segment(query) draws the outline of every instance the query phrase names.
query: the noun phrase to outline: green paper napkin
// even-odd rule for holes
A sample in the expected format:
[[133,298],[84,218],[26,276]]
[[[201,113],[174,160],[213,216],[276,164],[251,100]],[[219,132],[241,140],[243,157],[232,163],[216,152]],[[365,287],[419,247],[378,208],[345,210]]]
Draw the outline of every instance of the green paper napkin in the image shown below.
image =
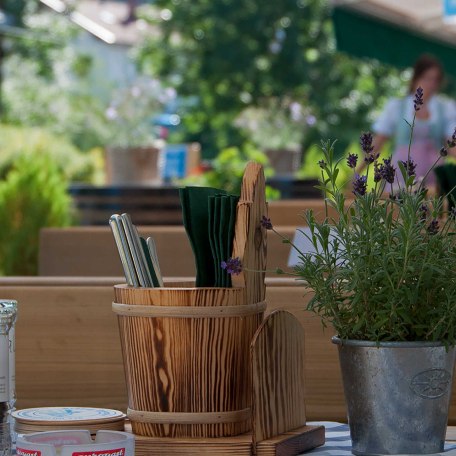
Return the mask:
[[184,225],[194,253],[197,272],[196,277],[196,287],[231,287],[231,277],[221,267],[221,263],[231,257],[232,251],[237,204],[239,197],[232,195],[228,195],[223,190],[201,187],[188,187],[179,189],[183,213]]
[[215,285],[215,275],[212,252],[209,237],[209,197],[222,193],[227,193],[222,190],[206,187],[186,187],[179,190],[183,213],[183,222],[194,253],[196,266],[196,287],[211,287]]

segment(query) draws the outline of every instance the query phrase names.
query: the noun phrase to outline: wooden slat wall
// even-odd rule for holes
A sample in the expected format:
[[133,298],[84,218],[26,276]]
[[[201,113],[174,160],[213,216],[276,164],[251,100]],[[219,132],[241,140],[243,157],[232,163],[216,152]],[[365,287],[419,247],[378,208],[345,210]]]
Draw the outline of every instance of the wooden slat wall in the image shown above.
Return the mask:
[[[109,227],[78,227],[74,228],[46,228],[41,231],[39,261],[39,276],[82,276],[86,277],[105,276],[118,276],[122,275],[122,269],[112,234]],[[183,227],[139,227],[140,234],[146,237],[150,236],[154,237],[157,247],[161,270],[164,276],[195,276],[195,270],[194,257],[187,236]],[[274,234],[268,233],[268,248],[267,269],[274,271],[278,267],[286,269],[290,249],[289,245],[283,244],[280,238]],[[288,226],[279,228],[283,235],[293,238],[295,231],[295,227]]]
[[[39,274],[45,276],[117,276],[122,274],[122,269],[111,233],[106,221],[106,227],[101,227],[45,228],[41,231],[40,241]],[[183,226],[145,226],[140,228],[141,235],[153,236],[156,242],[162,270],[164,276],[195,276],[195,269],[192,251]],[[307,200],[295,200],[273,201],[268,204],[268,212],[272,222],[284,236],[293,237],[296,227],[305,225],[301,214],[307,209],[314,209],[317,219],[321,219],[324,215],[324,202],[320,199],[311,199]],[[278,267],[285,268],[291,246],[283,244],[278,236],[269,233],[268,238],[267,270],[274,270]],[[177,251],[179,255],[179,262],[175,261]]]
[[[39,286],[35,279],[33,286],[27,285],[27,280],[0,278],[0,297],[19,300],[19,317],[17,325],[17,388],[19,408],[39,406],[68,405],[107,407],[125,410],[127,405],[126,391],[117,321],[111,309],[114,289],[104,281],[99,285],[93,285],[93,279],[87,279],[91,286],[85,285],[82,278],[74,286],[50,285],[50,278],[46,278],[47,285]],[[323,330],[319,318],[304,310],[309,295],[291,279],[268,280],[266,294],[269,312],[275,309],[286,309],[293,313],[303,325],[305,331],[306,379],[307,392],[306,415],[308,420],[325,420],[346,421],[346,412],[336,347],[330,341],[332,330]],[[449,418],[450,424],[456,424],[456,387],[455,383]]]
[[[78,285],[62,286],[58,278],[56,287],[50,284],[50,278],[46,278],[47,285],[40,287],[34,279],[32,287],[23,281],[5,278],[0,281],[0,296],[4,298],[17,299],[19,303],[19,317],[17,325],[17,379],[18,407],[70,405],[110,407],[125,410],[127,405],[126,392],[117,320],[111,309],[113,290],[104,280],[100,286],[93,285],[92,279],[87,279],[91,286],[84,286],[84,279],[79,279]],[[319,319],[304,311],[303,288],[296,286],[293,280],[266,281],[278,286],[267,286],[268,313],[274,309],[285,308],[295,314],[304,326],[306,333],[307,419],[323,419],[344,420],[345,412],[336,348],[330,342],[331,333],[323,333]]]

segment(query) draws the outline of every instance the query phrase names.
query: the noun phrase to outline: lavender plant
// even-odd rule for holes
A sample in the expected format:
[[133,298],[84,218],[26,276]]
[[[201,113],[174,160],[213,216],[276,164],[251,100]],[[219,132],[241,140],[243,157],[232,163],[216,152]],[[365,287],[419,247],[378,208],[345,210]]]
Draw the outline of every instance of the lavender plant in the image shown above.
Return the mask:
[[[410,157],[410,145],[408,160],[395,166],[391,158],[380,160],[373,147],[371,133],[365,133],[360,137],[366,168],[364,175],[358,175],[355,170],[359,159],[355,153],[336,161],[334,154],[334,142],[327,141],[322,144],[324,159],[319,162],[321,169],[321,188],[325,194],[326,216],[322,222],[317,221],[311,210],[306,213],[305,218],[310,229],[309,237],[316,253],[298,252],[300,261],[294,272],[314,293],[307,308],[320,315],[325,325],[332,324],[340,338],[376,341],[441,341],[448,345],[456,344],[456,277],[455,212],[444,213],[443,197],[429,198],[424,180],[419,182],[414,170],[416,165]],[[341,166],[351,167],[354,173],[352,188],[354,198],[352,202],[348,201],[345,190],[335,183]],[[418,89],[414,102],[415,114],[409,130],[412,139],[416,114],[422,103],[422,89]],[[456,144],[456,132],[443,148],[436,163]],[[274,230],[271,223],[266,218],[262,226]],[[333,217],[329,215],[328,207],[334,208],[337,215]],[[374,184],[368,186],[368,177],[372,172]]]

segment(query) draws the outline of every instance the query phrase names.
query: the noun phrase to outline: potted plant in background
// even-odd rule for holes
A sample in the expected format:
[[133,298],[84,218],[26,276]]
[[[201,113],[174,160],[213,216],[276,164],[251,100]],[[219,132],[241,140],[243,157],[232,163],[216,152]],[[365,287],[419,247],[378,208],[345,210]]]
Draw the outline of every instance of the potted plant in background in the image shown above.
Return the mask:
[[[338,347],[354,454],[366,455],[381,454],[429,454],[443,451],[452,384],[456,336],[456,210],[444,213],[442,197],[428,198],[425,182],[416,180],[415,164],[411,158],[395,167],[391,158],[381,160],[373,151],[371,134],[366,133],[360,138],[367,165],[365,176],[356,174],[358,155],[352,154],[337,161],[334,157],[334,143],[326,142],[322,146],[324,159],[319,162],[321,169],[321,188],[325,193],[325,206],[335,208],[337,215],[318,222],[310,210],[305,217],[311,233],[306,235],[313,246],[314,252],[299,252],[299,262],[294,272],[314,294],[307,308],[321,316],[324,325],[332,325],[338,335],[332,339]],[[347,202],[345,189],[337,185],[339,170],[345,166],[353,169],[353,201]],[[422,93],[418,89],[415,99],[415,109],[419,109]],[[274,229],[269,220],[264,217],[264,228]],[[454,147],[456,143],[456,131],[447,146]],[[440,154],[445,157],[448,148],[442,147]],[[415,121],[410,125],[412,138]]]
[[302,152],[301,147],[307,125],[306,120],[309,116],[302,105],[288,97],[280,98],[271,97],[261,101],[258,106],[250,106],[243,110],[235,120],[235,125],[245,132],[254,145],[267,155],[273,168],[278,176],[291,175],[300,168]]
[[133,183],[150,184],[160,183],[159,161],[160,153],[164,146],[164,141],[160,136],[160,131],[154,124],[154,117],[163,112],[165,106],[176,98],[176,91],[171,88],[164,88],[158,80],[146,78],[138,78],[132,85],[118,90],[114,93],[112,101],[106,111],[106,117],[109,129],[108,145],[106,149],[106,163],[108,184],[129,184]]

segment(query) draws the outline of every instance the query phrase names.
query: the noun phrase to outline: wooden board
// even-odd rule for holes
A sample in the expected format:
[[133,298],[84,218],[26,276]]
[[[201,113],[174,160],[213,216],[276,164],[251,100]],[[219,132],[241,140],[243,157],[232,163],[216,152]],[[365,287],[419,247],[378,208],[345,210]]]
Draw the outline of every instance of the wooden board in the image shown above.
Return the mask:
[[[182,456],[191,455],[195,456],[204,455],[222,456],[226,455],[243,456],[252,456],[252,435],[248,433],[236,437],[196,439],[170,438],[155,438],[135,435],[135,456],[161,456],[171,454],[175,456]],[[322,445],[324,441],[324,426],[305,426],[262,442],[257,449],[257,456],[267,456],[271,455],[284,456],[296,455],[303,451],[302,448],[310,449]]]
[[256,447],[256,456],[293,456],[298,455],[305,451],[309,451],[312,449],[322,445],[325,443],[325,430],[324,426],[306,426],[293,430],[261,442]]
[[286,311],[276,311],[266,318],[254,336],[251,347],[251,354],[253,389],[253,440],[255,445],[270,438],[306,425],[305,404],[305,385],[304,368],[305,364],[304,351],[304,332],[300,323],[292,314]]
[[246,304],[264,301],[265,295],[265,286],[264,282],[266,266],[267,238],[266,229],[261,226],[261,220],[263,216],[267,216],[267,207],[265,197],[265,180],[262,166],[253,162],[249,162],[245,170],[242,185],[240,198],[237,209],[232,258],[239,257],[244,268],[240,274],[231,276],[233,287],[245,288]]

